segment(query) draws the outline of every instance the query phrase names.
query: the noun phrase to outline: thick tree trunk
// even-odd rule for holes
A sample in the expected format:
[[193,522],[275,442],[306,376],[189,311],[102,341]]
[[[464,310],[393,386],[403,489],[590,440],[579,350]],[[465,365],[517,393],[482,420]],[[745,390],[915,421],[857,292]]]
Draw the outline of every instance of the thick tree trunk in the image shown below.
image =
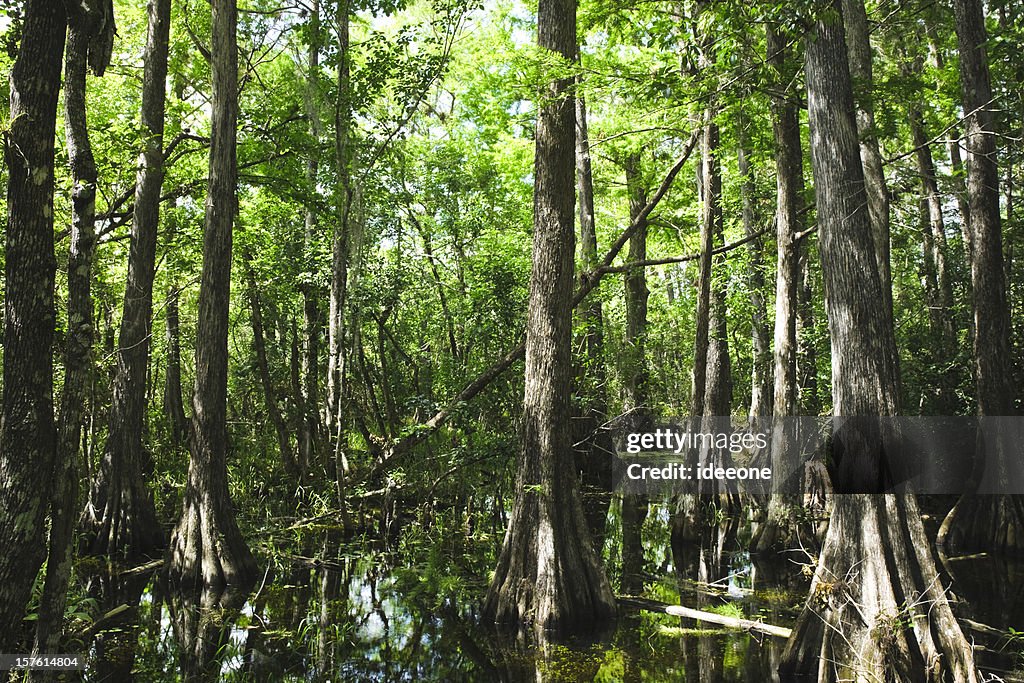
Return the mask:
[[[777,185],[776,216],[776,294],[775,299],[773,415],[776,419],[773,424],[771,458],[774,477],[794,493],[799,493],[799,474],[791,484],[788,477],[797,472],[800,463],[793,445],[788,440],[785,419],[798,415],[797,354],[797,319],[800,245],[795,238],[802,228],[801,209],[803,189],[803,174],[799,119],[799,104],[793,96],[783,94],[774,98],[772,103]],[[768,552],[788,543],[790,538],[792,505],[797,504],[795,496],[775,494],[770,498],[765,521],[752,546],[759,552]],[[778,76],[778,84],[783,85],[792,81],[795,69],[786,40],[774,30],[769,29],[767,47],[768,59]]]
[[[571,333],[574,245],[574,109],[567,79],[554,82],[548,101],[539,112],[536,133],[533,263],[527,325],[525,393],[521,451],[518,460],[516,499],[484,609],[485,618],[502,624],[532,624],[537,631],[579,632],[614,618],[616,608],[610,585],[591,544],[578,493],[578,482],[569,441],[570,385],[572,374]],[[538,11],[539,46],[573,59],[576,43],[575,0],[541,0]]]
[[[798,620],[780,668],[787,674],[817,674],[819,680],[978,681],[972,650],[953,616],[932,556],[915,500],[912,495],[837,495],[834,510],[806,605]],[[840,483],[866,489],[867,483],[881,480],[883,467],[877,423],[869,416],[890,416],[899,413],[894,365],[895,345],[891,319],[879,305],[883,297],[858,151],[851,81],[847,63],[839,0],[835,0],[825,18],[818,20],[807,40],[805,67],[819,228],[819,242],[832,348],[832,388],[834,415],[867,417],[852,427],[866,427],[861,433],[849,429],[848,449],[839,465]]]
[[26,1],[21,43],[10,77],[10,116],[5,139],[5,159],[8,171],[4,285],[3,396],[0,429],[0,508],[5,511],[0,520],[0,652],[18,652],[23,612],[45,553],[45,518],[50,502],[50,478],[39,474],[53,472],[56,442],[52,395],[53,367],[52,349],[55,320],[54,285],[56,267],[53,241],[54,141],[66,23],[63,3],[46,0]]
[[124,305],[118,341],[117,365],[109,423],[109,433],[98,476],[93,482],[90,500],[85,512],[83,550],[94,555],[114,555],[131,562],[150,555],[164,547],[165,539],[157,520],[154,505],[143,476],[146,388],[150,345],[153,286],[161,188],[163,181],[163,139],[170,14],[170,0],[150,0],[148,7],[148,30],[143,88],[142,122],[145,133],[144,150],[139,160]]
[[244,593],[254,578],[256,564],[238,528],[228,489],[226,456],[228,448],[227,422],[228,324],[233,223],[237,207],[236,189],[237,181],[236,137],[237,115],[237,10],[235,0],[212,0],[212,53],[213,85],[210,158],[197,333],[190,464],[181,517],[172,537],[169,575],[175,582],[213,587],[231,586]]
[[[954,5],[959,50],[963,107],[966,114],[966,138],[968,154],[967,192],[970,206],[971,272],[974,331],[974,372],[978,415],[984,417],[1013,415],[1012,361],[1010,351],[1010,322],[1004,269],[999,194],[999,174],[996,162],[996,123],[992,105],[992,91],[985,45],[987,41],[982,3],[978,0],[955,0]],[[1015,446],[999,442],[986,464],[977,461],[969,490],[946,516],[937,541],[949,551],[987,550],[1022,555],[1024,551],[1024,498],[974,494],[984,468],[996,480],[1006,480],[1010,458],[1019,457]]]
[[78,511],[79,476],[78,465],[82,421],[90,370],[92,335],[92,302],[90,296],[91,269],[95,238],[95,203],[97,172],[88,136],[85,94],[89,39],[93,29],[89,24],[90,16],[73,17],[67,41],[65,67],[65,125],[68,153],[72,174],[72,221],[67,268],[67,336],[64,352],[65,373],[57,427],[55,485],[50,503],[51,517],[46,573],[36,621],[35,653],[58,654],[71,569],[73,534]]
[[968,156],[967,190],[971,219],[971,276],[973,295],[975,378],[979,414],[988,416],[1011,415],[1013,391],[1010,385],[1009,317],[1006,301],[999,195],[999,177],[996,159],[995,115],[992,106],[992,91],[989,74],[983,8],[980,0],[955,0],[954,5],[960,56],[960,68],[964,110],[967,114],[966,137]]

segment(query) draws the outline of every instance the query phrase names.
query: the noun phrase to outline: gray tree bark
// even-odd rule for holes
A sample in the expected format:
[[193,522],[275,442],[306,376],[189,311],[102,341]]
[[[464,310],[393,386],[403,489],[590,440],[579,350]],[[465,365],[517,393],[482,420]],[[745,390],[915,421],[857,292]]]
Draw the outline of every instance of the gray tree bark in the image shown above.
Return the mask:
[[[786,419],[798,415],[797,352],[797,321],[800,248],[795,236],[802,230],[803,159],[800,136],[799,105],[794,93],[784,93],[773,98],[772,105],[776,168],[776,281],[774,347],[773,423],[771,457],[774,479],[785,482],[800,467],[799,458],[788,438]],[[767,552],[786,544],[790,539],[792,505],[797,504],[796,497],[780,495],[771,495],[763,528],[759,530],[752,547],[759,552]],[[785,37],[769,27],[767,43],[768,60],[778,77],[777,86],[783,87],[792,81],[796,70]],[[799,491],[799,475],[796,482],[785,486]]]
[[748,281],[751,310],[751,341],[752,349],[751,394],[749,417],[751,424],[757,424],[759,419],[772,415],[773,395],[772,349],[764,290],[765,286],[764,263],[764,239],[755,236],[759,230],[760,218],[758,214],[754,169],[750,161],[751,151],[746,117],[741,119],[740,144],[737,151],[738,170],[742,179],[741,188],[742,221],[745,235],[752,240],[748,243],[750,261]]
[[[499,623],[524,625],[531,623],[536,631],[585,631],[614,618],[616,608],[610,585],[591,544],[578,493],[578,481],[569,440],[572,299],[575,250],[574,217],[574,106],[569,91],[571,81],[564,79],[553,82],[546,104],[539,111],[536,132],[533,259],[527,325],[525,391],[521,450],[518,458],[516,498],[494,576],[484,606],[485,618]],[[572,61],[576,44],[575,0],[541,0],[538,10],[538,45]]]
[[842,0],[843,19],[846,30],[846,42],[849,65],[855,89],[856,119],[866,196],[870,217],[878,271],[882,289],[881,305],[891,319],[893,312],[891,266],[890,261],[890,211],[889,194],[885,178],[874,117],[872,51],[870,41],[868,21],[863,0]]
[[[853,678],[907,681],[944,680],[977,682],[978,676],[971,648],[955,620],[934,563],[914,496],[846,494],[836,496],[834,510],[806,604],[788,643],[781,670],[785,674],[817,675],[819,682]],[[883,296],[858,150],[851,79],[846,56],[840,0],[835,0],[807,37],[805,67],[819,231],[819,243],[832,349],[832,397],[835,416],[866,416],[847,431],[847,449],[839,466],[840,480],[864,490],[883,476],[881,433],[875,416],[898,415],[898,398],[894,365],[895,343],[891,319],[880,306]]]
[[[322,324],[319,300],[321,293],[314,280],[316,274],[310,271],[302,285],[303,305],[303,340],[301,364],[301,389],[299,393],[301,422],[298,438],[298,463],[301,478],[321,453],[322,425],[320,417],[320,376],[319,371],[320,337]],[[321,28],[319,0],[313,0],[310,9],[310,37],[305,95],[306,114],[309,120],[309,133],[314,146],[306,162],[306,173],[310,191],[316,194],[319,169],[319,145],[322,134],[318,80],[320,71]],[[310,201],[304,216],[304,252],[311,256],[318,226],[317,212]]]
[[[577,464],[582,478],[585,515],[597,550],[603,545],[607,515],[610,498],[605,494],[612,484],[612,459],[614,452],[610,431],[605,425],[608,418],[607,378],[604,355],[604,318],[601,297],[595,296],[582,303],[580,315],[584,326],[584,357],[577,370],[576,385],[578,412],[574,420],[573,440],[577,449]],[[597,267],[599,259],[597,242],[592,165],[590,152],[586,102],[583,93],[577,93],[575,100],[575,152],[581,261],[583,270],[588,273]],[[600,492],[589,500],[586,494]]]
[[163,405],[165,417],[169,425],[172,439],[177,446],[186,445],[189,428],[188,418],[185,413],[182,388],[179,301],[180,290],[175,283],[168,288],[165,310],[165,338],[167,350],[167,365],[165,369]]
[[[626,310],[624,408],[629,416],[629,430],[635,432],[651,431],[653,418],[649,394],[646,346],[649,292],[645,268],[634,268],[625,272],[625,298]],[[643,555],[642,529],[649,510],[649,497],[645,494],[623,494],[621,504],[622,548],[622,590],[630,595],[641,592],[643,584]],[[647,203],[647,194],[642,175],[640,153],[635,153],[628,156],[624,164],[631,222],[637,223],[637,228],[630,238],[627,262],[644,262],[647,258],[648,223],[640,214]]]
[[[335,467],[341,450],[340,437],[344,396],[343,385],[345,370],[345,303],[347,294],[350,244],[349,226],[352,203],[351,169],[352,165],[351,132],[350,18],[351,10],[349,0],[338,0],[337,10],[339,62],[337,70],[337,100],[335,104],[335,162],[339,180],[336,210],[337,217],[332,236],[332,259],[331,286],[328,319],[328,364],[326,421],[335,450]],[[338,479],[343,475],[339,468]]]
[[[953,290],[946,262],[947,244],[941,194],[938,185],[938,177],[927,132],[921,103],[915,101],[908,104],[908,115],[918,172],[921,182],[921,222],[924,274],[924,284],[931,334],[934,340],[933,363],[943,373],[936,387],[936,406],[941,414],[955,414],[957,405],[956,388],[956,373],[950,365],[956,353],[957,339],[956,319],[953,308]],[[917,55],[904,64],[904,72],[909,76],[920,76],[923,58]]]

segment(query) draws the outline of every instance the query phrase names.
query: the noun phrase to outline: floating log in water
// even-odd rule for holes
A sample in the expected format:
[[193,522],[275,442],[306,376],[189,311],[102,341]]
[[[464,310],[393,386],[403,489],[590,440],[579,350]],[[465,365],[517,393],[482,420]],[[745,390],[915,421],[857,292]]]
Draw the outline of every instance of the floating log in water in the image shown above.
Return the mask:
[[647,611],[658,612],[738,629],[752,631],[756,631],[781,638],[788,639],[791,634],[791,629],[746,619],[727,616],[711,612],[707,612],[677,605],[673,605],[643,598],[622,597],[617,599],[621,606],[630,607]]

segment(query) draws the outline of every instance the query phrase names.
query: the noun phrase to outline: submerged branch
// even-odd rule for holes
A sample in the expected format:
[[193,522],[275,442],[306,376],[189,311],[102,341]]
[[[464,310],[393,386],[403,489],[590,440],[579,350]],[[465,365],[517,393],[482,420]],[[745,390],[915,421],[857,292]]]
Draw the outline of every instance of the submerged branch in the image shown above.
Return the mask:
[[617,600],[621,606],[630,607],[642,610],[667,614],[749,631],[756,631],[784,639],[788,639],[792,633],[791,629],[742,618],[728,616],[660,602],[646,599],[621,597]]

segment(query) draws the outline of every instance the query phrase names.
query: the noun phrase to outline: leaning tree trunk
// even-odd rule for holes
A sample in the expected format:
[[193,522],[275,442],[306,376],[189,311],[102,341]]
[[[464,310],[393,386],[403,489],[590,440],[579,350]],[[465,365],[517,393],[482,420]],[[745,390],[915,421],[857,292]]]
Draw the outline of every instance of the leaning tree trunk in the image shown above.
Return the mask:
[[[808,599],[790,638],[781,669],[786,674],[817,675],[818,680],[978,681],[972,650],[954,618],[930,550],[916,502],[912,494],[838,494]],[[834,415],[846,418],[861,416],[851,430],[839,472],[852,487],[881,480],[883,466],[877,416],[893,416],[898,412],[894,333],[890,317],[882,310],[883,288],[878,270],[858,148],[851,81],[846,57],[840,0],[834,0],[826,18],[818,19],[807,40],[805,66],[819,230],[819,243],[832,348],[832,387]]]
[[53,372],[52,348],[55,322],[54,285],[56,267],[53,243],[54,140],[66,22],[63,3],[46,0],[29,0],[26,4],[20,49],[10,75],[10,116],[5,137],[5,159],[8,171],[4,284],[3,395],[0,428],[0,508],[5,511],[0,520],[0,652],[18,652],[23,612],[45,553],[44,536],[56,442],[52,394]]
[[[567,78],[555,82],[538,116],[536,135],[533,260],[527,325],[525,390],[521,448],[517,464],[517,495],[484,609],[486,619],[505,624],[532,624],[539,634],[547,630],[566,632],[586,630],[614,618],[616,608],[610,585],[592,546],[580,502],[572,448],[569,437],[572,299],[575,248],[574,221],[574,108]],[[575,0],[541,0],[538,10],[539,46],[572,60],[576,42]]]
[[[985,45],[987,41],[982,3],[978,0],[955,0],[954,5],[959,51],[968,158],[967,190],[970,207],[971,248],[970,252],[974,330],[973,341],[977,412],[982,418],[1013,415],[1012,363],[1010,349],[1010,322],[1004,269],[995,138],[996,121],[992,107],[992,93]],[[1024,555],[1024,495],[975,495],[983,469],[989,470],[984,476],[995,481],[1008,481],[1012,458],[1016,458],[1017,447],[1002,441],[990,446],[991,457],[982,465],[980,448],[976,455],[975,471],[968,490],[949,513],[940,528],[939,543],[949,551],[985,550]]]
[[78,462],[84,406],[91,372],[91,351],[93,335],[91,288],[92,262],[95,243],[95,207],[97,171],[89,140],[86,110],[86,77],[91,42],[97,47],[93,62],[98,65],[97,75],[101,75],[109,57],[104,33],[114,33],[113,18],[100,7],[83,4],[78,15],[70,17],[65,60],[65,126],[68,154],[72,175],[72,220],[67,267],[67,335],[64,352],[64,380],[57,426],[55,482],[51,504],[51,520],[46,575],[37,615],[35,653],[58,654],[71,569],[73,536],[78,513],[79,477]]
[[150,345],[153,287],[161,189],[163,181],[163,139],[170,14],[170,0],[150,0],[148,8],[148,30],[143,87],[142,122],[145,133],[144,150],[139,160],[124,306],[118,340],[117,365],[109,422],[109,432],[98,475],[94,481],[84,517],[83,549],[88,554],[119,557],[129,562],[150,556],[165,546],[164,534],[157,520],[155,508],[143,476],[143,435],[145,431],[146,387]]
[[[771,457],[774,479],[786,489],[782,492],[774,492],[769,501],[765,521],[751,544],[757,552],[767,552],[786,545],[793,536],[790,518],[794,506],[799,504],[797,497],[788,494],[800,494],[799,458],[793,444],[786,437],[790,435],[788,419],[798,415],[797,358],[797,316],[800,244],[795,238],[801,228],[800,212],[803,189],[803,173],[799,121],[799,104],[792,93],[782,93],[772,99],[777,188],[776,217],[776,249],[777,253],[774,342],[773,422]],[[767,42],[768,60],[778,75],[777,84],[782,85],[791,82],[795,68],[786,41],[776,30],[769,29]]]
[[228,324],[233,223],[237,207],[236,189],[237,181],[236,132],[238,108],[237,73],[236,0],[212,0],[212,52],[213,86],[210,155],[197,334],[190,465],[181,518],[172,537],[169,576],[178,583],[211,586],[232,586],[244,592],[254,578],[256,563],[238,528],[228,488],[226,459],[228,446],[227,419]]

